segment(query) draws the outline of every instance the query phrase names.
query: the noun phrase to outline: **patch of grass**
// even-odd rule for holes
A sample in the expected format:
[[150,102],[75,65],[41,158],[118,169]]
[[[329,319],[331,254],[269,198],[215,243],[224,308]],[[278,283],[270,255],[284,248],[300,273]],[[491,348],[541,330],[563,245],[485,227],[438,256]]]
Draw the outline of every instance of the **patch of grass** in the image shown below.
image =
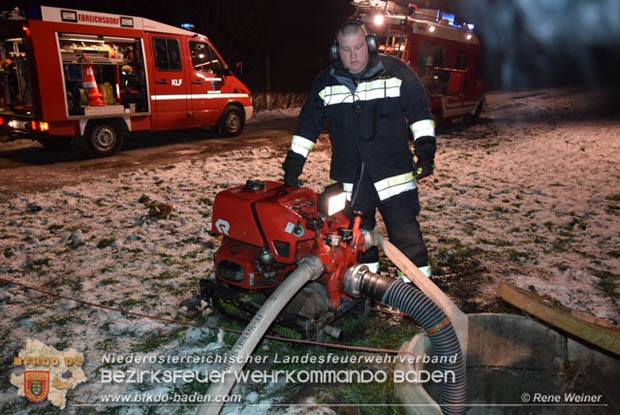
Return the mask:
[[555,251],[560,252],[566,252],[569,250],[570,246],[570,239],[562,238],[558,238],[552,243],[552,247]]
[[396,415],[400,414],[397,404],[401,404],[394,395],[393,376],[391,372],[387,374],[388,381],[380,382],[360,383],[354,382],[345,386],[343,385],[330,386],[324,385],[317,385],[316,389],[320,391],[322,395],[317,403],[328,405],[331,403],[336,404],[340,404],[344,402],[353,402],[361,404],[384,405],[386,406],[361,406],[349,412],[338,412],[347,415],[359,414],[362,415]]
[[177,272],[164,271],[159,274],[160,275],[149,277],[150,280],[167,280],[177,278],[180,274],[181,273]]
[[73,291],[81,291],[83,287],[83,286],[82,282],[78,279],[68,278],[64,278],[62,283],[66,286],[70,287]]
[[563,228],[567,231],[573,231],[576,227],[582,230],[586,230],[587,228],[587,224],[582,218],[574,217],[571,221],[563,226]]
[[472,236],[473,236],[478,227],[473,223],[471,222],[467,222],[464,226],[464,231],[467,235]]
[[46,258],[38,259],[34,260],[33,263],[34,266],[39,266],[37,267],[44,266],[49,266],[49,264],[51,260],[49,257],[44,257]]
[[431,265],[434,274],[441,275],[455,273],[470,273],[476,271],[481,271],[485,268],[483,266],[485,251],[477,246],[465,245],[458,239],[449,239],[440,238],[437,243],[442,244],[435,254],[431,256]]
[[169,266],[177,265],[181,265],[184,263],[176,258],[170,257],[167,255],[162,255],[162,263]]
[[616,201],[616,202],[620,202],[620,193],[616,193],[606,197],[607,200]]
[[51,232],[53,233],[55,230],[62,229],[63,227],[63,225],[55,224],[51,224],[47,229]]
[[537,234],[534,237],[534,243],[539,244],[544,244],[548,242],[548,239],[544,237]]
[[614,301],[618,300],[619,296],[617,290],[619,286],[620,278],[620,274],[616,274],[612,272],[605,270],[590,268],[589,267],[589,271],[593,273],[599,280],[596,285],[598,289],[602,291]]
[[607,213],[613,215],[620,215],[620,206],[611,204],[610,204],[605,207],[606,214]]
[[108,286],[108,285],[112,285],[116,284],[116,280],[112,278],[108,278],[99,282],[99,285]]
[[85,322],[81,317],[75,314],[66,314],[55,317],[49,320],[35,323],[36,329],[37,331],[41,331],[55,327],[63,327],[70,323],[77,324],[84,324]]
[[197,256],[201,251],[202,250],[199,250],[195,251],[189,252],[181,256],[181,259],[195,259]]
[[570,269],[570,264],[564,261],[560,262],[553,265],[559,270],[562,272],[566,271],[566,270]]
[[183,339],[185,336],[185,332],[189,329],[185,328],[179,328],[165,334],[157,335],[152,336],[146,339],[141,343],[136,344],[132,349],[132,352],[137,353],[147,353],[152,352],[156,350],[161,346],[175,341]]
[[146,304],[145,300],[141,299],[134,299],[130,298],[121,302],[119,306],[121,308],[130,308],[137,305],[141,305]]
[[53,344],[51,345],[58,350],[62,351],[62,350],[66,349],[69,345],[66,340],[63,340]]
[[547,221],[543,223],[543,225],[549,232],[553,232],[554,225],[553,222]]
[[97,248],[102,249],[106,248],[112,245],[116,240],[115,238],[103,238],[105,239],[101,239],[97,244]]
[[20,314],[16,319],[17,320],[24,320],[36,315],[39,315],[40,313],[33,309],[30,309]]
[[608,251],[608,255],[612,258],[620,258],[620,249],[616,249],[618,250],[614,250]]
[[506,240],[497,239],[493,240],[489,240],[484,238],[477,239],[477,242],[489,245],[504,247],[505,246],[511,246],[515,244],[511,242]]
[[516,249],[506,249],[508,250],[504,251],[508,256],[510,260],[520,263],[535,260],[536,256],[535,255],[528,252],[520,251]]

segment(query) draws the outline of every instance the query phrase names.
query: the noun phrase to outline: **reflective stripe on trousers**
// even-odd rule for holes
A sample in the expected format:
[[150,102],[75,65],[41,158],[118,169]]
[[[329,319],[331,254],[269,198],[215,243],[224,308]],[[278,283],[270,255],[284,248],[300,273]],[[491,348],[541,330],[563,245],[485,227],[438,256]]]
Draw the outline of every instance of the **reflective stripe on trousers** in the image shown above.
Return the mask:
[[315,143],[303,137],[298,135],[294,135],[291,144],[291,151],[292,151],[306,158],[307,158],[309,154],[315,147]]

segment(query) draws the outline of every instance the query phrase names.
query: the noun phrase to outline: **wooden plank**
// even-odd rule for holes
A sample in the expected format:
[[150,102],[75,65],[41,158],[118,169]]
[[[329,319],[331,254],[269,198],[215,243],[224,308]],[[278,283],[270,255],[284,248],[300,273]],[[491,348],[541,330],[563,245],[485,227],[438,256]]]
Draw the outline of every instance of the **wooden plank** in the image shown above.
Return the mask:
[[468,342],[468,318],[466,314],[461,311],[439,287],[438,287],[421,271],[399,250],[386,238],[380,235],[380,245],[389,259],[428,297],[447,315],[451,323],[454,328],[460,344],[463,355],[464,363],[466,361]]
[[587,320],[582,317],[577,315],[577,311],[550,301],[533,292],[520,288],[508,283],[502,282],[498,289],[499,296],[507,302],[534,316],[539,319],[615,354],[620,356],[620,328],[609,325],[598,324]]

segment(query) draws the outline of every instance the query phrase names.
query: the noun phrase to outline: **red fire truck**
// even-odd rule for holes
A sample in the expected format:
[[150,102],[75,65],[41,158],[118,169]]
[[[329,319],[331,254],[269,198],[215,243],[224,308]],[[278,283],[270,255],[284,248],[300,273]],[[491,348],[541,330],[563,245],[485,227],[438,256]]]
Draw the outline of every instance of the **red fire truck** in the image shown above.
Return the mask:
[[94,156],[108,156],[118,151],[125,136],[133,131],[162,131],[219,126],[220,135],[237,136],[254,113],[250,90],[236,77],[206,36],[144,18],[51,7],[40,7],[40,16],[26,20],[3,21],[0,25],[0,139],[28,137],[49,145],[62,141],[73,140]]
[[483,73],[481,44],[473,30],[475,26],[465,23],[456,23],[454,15],[440,10],[428,9],[420,9],[411,4],[407,7],[402,7],[390,1],[370,0],[355,0],[351,2],[356,7],[360,17],[370,31],[377,34],[380,52],[399,57],[413,69],[424,84],[431,99],[431,110],[438,120],[451,120],[467,118],[474,119],[480,114],[484,102],[486,87]]

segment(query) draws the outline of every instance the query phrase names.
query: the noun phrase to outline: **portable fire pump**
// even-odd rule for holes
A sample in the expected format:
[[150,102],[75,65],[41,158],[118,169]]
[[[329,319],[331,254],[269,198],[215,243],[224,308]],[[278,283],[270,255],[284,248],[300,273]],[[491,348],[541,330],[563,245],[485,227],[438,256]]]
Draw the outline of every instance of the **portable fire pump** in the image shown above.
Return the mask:
[[[217,194],[212,217],[212,230],[223,236],[221,245],[215,256],[215,278],[201,280],[201,296],[207,298],[213,306],[225,312],[224,302],[232,303],[253,316],[229,353],[238,358],[225,363],[221,371],[230,374],[223,381],[213,383],[207,392],[212,397],[228,396],[236,381],[236,374],[242,370],[248,355],[252,353],[273,321],[292,326],[307,336],[333,333],[329,324],[351,308],[353,298],[371,298],[408,315],[421,325],[428,335],[432,349],[441,358],[445,358],[448,363],[439,363],[440,370],[453,371],[454,380],[440,383],[440,402],[443,414],[464,415],[467,388],[465,366],[461,344],[467,345],[466,335],[461,343],[450,318],[457,322],[466,317],[444,296],[433,293],[432,282],[415,277],[448,311],[448,315],[430,298],[414,285],[374,273],[358,261],[359,254],[372,246],[381,246],[390,259],[400,261],[398,253],[392,252],[393,245],[374,232],[361,229],[361,215],[343,213],[347,206],[345,194],[339,184],[329,186],[320,195],[311,189],[291,187],[280,183],[267,181],[249,181],[245,184]],[[221,405],[200,406],[198,413],[204,415],[220,413]],[[268,298],[261,307],[251,296],[257,293],[267,294]],[[413,265],[406,260],[401,265],[406,269]]]
[[329,186],[320,195],[311,189],[291,187],[278,182],[249,180],[246,184],[220,192],[216,197],[212,217],[212,231],[223,236],[222,242],[215,256],[215,278],[201,280],[201,296],[221,313],[231,317],[223,303],[233,304],[251,316],[260,308],[253,294],[261,293],[267,296],[296,268],[299,261],[310,254],[321,259],[325,270],[319,281],[310,284],[298,293],[280,315],[278,322],[309,335],[327,327],[331,329],[328,324],[350,309],[356,302],[344,292],[345,271],[357,263],[359,253],[365,250],[365,237],[360,229],[362,217],[356,216],[352,222],[345,213],[346,198],[341,185],[336,184]]

